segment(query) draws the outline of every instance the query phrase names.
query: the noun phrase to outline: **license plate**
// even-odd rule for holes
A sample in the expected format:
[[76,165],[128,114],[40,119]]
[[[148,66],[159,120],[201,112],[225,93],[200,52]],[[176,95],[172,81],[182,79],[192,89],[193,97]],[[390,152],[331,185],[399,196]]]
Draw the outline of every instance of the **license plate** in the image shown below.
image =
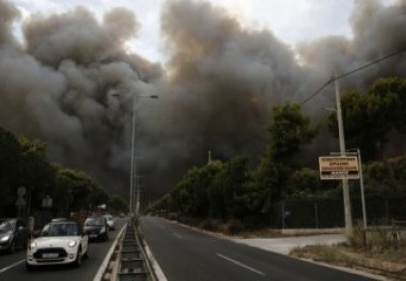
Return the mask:
[[89,237],[92,238],[97,238],[97,234],[90,234]]
[[59,256],[58,253],[43,253],[42,256],[42,258],[57,258]]

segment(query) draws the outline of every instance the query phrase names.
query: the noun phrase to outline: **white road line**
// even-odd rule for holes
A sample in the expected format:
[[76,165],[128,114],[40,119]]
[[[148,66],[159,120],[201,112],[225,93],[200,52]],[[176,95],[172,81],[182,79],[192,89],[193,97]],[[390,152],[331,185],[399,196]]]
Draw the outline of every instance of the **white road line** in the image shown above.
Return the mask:
[[242,267],[258,274],[261,275],[265,276],[266,275],[262,272],[256,269],[246,265],[240,262],[223,255],[219,253],[216,253],[216,255],[224,259],[233,263]]
[[11,265],[4,268],[0,269],[0,273],[2,273],[22,263],[26,261],[24,258],[23,260],[21,260]]

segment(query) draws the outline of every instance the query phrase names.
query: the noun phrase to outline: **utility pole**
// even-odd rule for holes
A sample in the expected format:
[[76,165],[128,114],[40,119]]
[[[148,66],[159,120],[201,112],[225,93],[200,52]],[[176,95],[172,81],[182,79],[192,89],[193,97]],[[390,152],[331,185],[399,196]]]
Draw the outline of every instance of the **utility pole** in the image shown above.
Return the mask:
[[133,201],[134,191],[134,184],[136,180],[136,175],[135,144],[135,138],[136,122],[135,103],[135,99],[133,100],[132,109],[132,126],[131,147],[131,152],[130,183],[130,200],[129,204],[130,214],[132,218],[134,215]]
[[[352,235],[352,224],[351,205],[349,189],[348,179],[342,179],[343,196],[344,206],[344,212],[345,224],[346,236],[348,242]],[[340,152],[341,156],[346,156],[345,138],[343,126],[342,113],[341,106],[340,93],[339,84],[337,79],[337,75],[335,75],[335,81],[334,79],[335,87],[335,91],[337,111],[337,120],[338,124],[339,138]]]
[[[156,95],[135,95],[133,96],[132,107],[132,122],[131,145],[131,158],[130,177],[129,208],[130,216],[133,217],[134,215],[134,197],[135,194],[134,189],[134,185],[136,185],[137,170],[135,152],[135,142],[136,120],[136,98],[143,97],[148,97],[152,99],[156,99],[159,97]],[[120,93],[114,92],[110,96],[116,97],[120,97]],[[137,204],[139,205],[138,199],[136,199],[136,204],[137,210],[135,210],[136,212],[138,209]],[[138,212],[135,214],[138,215]]]

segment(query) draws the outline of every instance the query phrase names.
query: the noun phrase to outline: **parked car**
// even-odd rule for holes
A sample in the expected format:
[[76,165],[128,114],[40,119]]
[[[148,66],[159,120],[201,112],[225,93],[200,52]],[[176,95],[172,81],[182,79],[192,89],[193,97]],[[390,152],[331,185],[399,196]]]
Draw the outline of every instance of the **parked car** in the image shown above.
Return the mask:
[[85,220],[84,227],[84,232],[88,234],[90,240],[99,240],[106,241],[109,239],[108,234],[108,228],[107,219],[103,216],[97,216],[93,217],[90,217]]
[[81,225],[75,221],[63,220],[65,221],[52,221],[44,227],[40,237],[32,240],[27,249],[26,266],[27,270],[30,270],[38,266],[64,264],[73,264],[78,267],[82,264],[82,258],[88,256],[88,235],[84,233]]
[[29,236],[29,232],[25,222],[23,220],[14,218],[8,218],[4,219],[0,219],[0,251],[6,251],[10,253],[14,252],[20,248],[25,249],[27,246]]
[[104,215],[104,216],[107,220],[107,222],[109,230],[115,230],[115,223],[112,215],[108,214]]

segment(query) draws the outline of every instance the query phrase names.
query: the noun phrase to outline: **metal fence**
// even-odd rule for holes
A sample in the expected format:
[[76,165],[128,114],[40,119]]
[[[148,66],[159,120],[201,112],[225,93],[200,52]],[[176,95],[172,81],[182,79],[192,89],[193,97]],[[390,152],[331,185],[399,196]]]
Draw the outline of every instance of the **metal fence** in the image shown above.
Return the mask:
[[[344,211],[342,199],[322,199],[314,200],[305,199],[301,200],[290,200],[281,202],[275,206],[273,213],[270,218],[270,226],[280,228],[325,228],[344,227]],[[380,225],[390,225],[393,220],[406,220],[406,196],[404,197],[389,198],[375,197],[366,198],[366,206],[367,222],[369,226]],[[362,221],[362,213],[361,198],[357,197],[351,197],[351,206],[353,222]]]

